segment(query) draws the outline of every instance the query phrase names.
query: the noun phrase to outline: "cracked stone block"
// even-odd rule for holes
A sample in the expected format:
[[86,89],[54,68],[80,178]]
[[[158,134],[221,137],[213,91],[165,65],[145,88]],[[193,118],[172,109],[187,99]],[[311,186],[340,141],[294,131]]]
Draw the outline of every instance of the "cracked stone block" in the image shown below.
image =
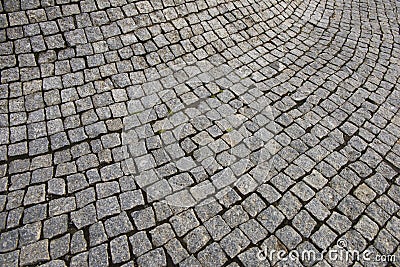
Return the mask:
[[262,184],[257,190],[265,200],[269,203],[273,203],[280,199],[281,198],[281,194],[274,188],[270,185],[266,184]]
[[344,233],[345,232],[350,228],[352,223],[351,222],[347,217],[336,212],[333,212],[332,214],[327,221],[327,224],[333,228],[331,229],[333,229],[340,234]]
[[312,231],[317,224],[313,218],[311,217],[309,213],[303,210],[302,210],[295,216],[292,222],[293,225],[303,236],[308,237],[309,237]]
[[299,182],[297,182],[291,189],[292,192],[303,201],[307,201],[314,197],[315,193],[308,185],[301,181]]
[[312,187],[318,190],[322,188],[328,181],[322,174],[317,171],[313,170],[312,173],[304,178],[304,181],[307,183]]
[[384,210],[389,214],[394,214],[399,209],[399,205],[398,205],[392,200],[388,197],[388,196],[384,195],[382,196],[376,200],[376,203]]
[[88,182],[86,180],[85,176],[82,174],[75,174],[73,175],[67,176],[67,181],[68,193],[71,193],[84,189],[89,186]]
[[336,207],[337,205],[341,199],[341,197],[335,190],[328,186],[326,186],[317,193],[317,197],[320,202],[330,210]]
[[5,229],[7,224],[7,228],[9,228],[18,226],[20,223],[21,218],[24,210],[22,207],[19,208],[14,209],[10,211],[9,210],[8,217],[6,212],[1,213],[1,228],[4,229]]

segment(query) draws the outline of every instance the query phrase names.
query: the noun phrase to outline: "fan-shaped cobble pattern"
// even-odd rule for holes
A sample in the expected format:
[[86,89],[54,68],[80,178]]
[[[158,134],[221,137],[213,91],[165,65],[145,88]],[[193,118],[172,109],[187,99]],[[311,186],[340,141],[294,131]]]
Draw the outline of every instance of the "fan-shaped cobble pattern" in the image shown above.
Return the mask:
[[[0,5],[0,266],[313,266],[396,266],[400,260],[400,118],[399,114],[400,102],[400,2],[395,0],[276,1],[262,0],[167,0],[134,1],[130,0],[4,0]],[[332,257],[328,250],[368,252],[368,257]],[[278,258],[278,250],[300,254],[313,252],[318,256],[284,260]]]

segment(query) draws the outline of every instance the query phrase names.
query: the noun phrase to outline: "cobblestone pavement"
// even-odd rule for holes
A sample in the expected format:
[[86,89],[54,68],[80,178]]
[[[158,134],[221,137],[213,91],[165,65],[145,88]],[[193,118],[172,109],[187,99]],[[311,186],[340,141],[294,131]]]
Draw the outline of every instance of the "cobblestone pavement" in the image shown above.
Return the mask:
[[340,261],[326,256],[316,266],[400,266],[400,112],[400,2],[395,0],[284,0],[165,0],[138,1],[128,0],[3,0],[0,5],[0,266],[216,266],[312,266],[315,262],[309,258],[283,262],[276,255],[262,257],[259,251],[321,251],[339,247],[360,251],[370,250],[373,255],[396,255],[397,263],[375,262],[356,257]]

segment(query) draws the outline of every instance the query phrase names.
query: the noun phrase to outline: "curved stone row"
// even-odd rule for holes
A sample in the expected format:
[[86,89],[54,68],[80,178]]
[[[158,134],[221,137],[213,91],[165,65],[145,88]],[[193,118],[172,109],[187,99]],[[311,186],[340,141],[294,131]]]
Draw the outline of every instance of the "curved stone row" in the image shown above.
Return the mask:
[[[399,23],[398,1],[355,0],[351,1],[267,1],[162,1],[88,0],[79,2],[66,0],[26,1],[9,0],[0,4],[0,67],[1,71],[0,124],[0,266],[43,266],[173,266],[280,266],[286,263],[275,258],[260,259],[258,252],[282,249],[286,252],[312,250],[318,253],[345,242],[348,248],[382,255],[399,254],[399,167],[400,158]],[[321,265],[368,265],[364,258],[339,263],[326,255]],[[313,263],[302,259],[291,264],[308,266]],[[260,103],[268,104],[268,112],[260,112]],[[261,156],[265,148],[271,158]],[[263,169],[265,158],[271,169]]]

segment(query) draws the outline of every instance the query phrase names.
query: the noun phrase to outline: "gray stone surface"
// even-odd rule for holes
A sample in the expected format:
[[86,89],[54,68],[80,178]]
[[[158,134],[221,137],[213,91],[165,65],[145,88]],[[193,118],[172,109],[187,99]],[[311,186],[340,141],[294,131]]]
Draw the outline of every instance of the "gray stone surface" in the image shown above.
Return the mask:
[[212,243],[203,250],[199,252],[197,257],[202,266],[222,266],[227,260],[227,258],[225,254],[221,248],[217,243]]
[[48,239],[44,239],[44,240],[39,241],[25,246],[21,248],[20,257],[20,263],[21,265],[25,265],[37,263],[41,261],[50,260]]
[[[279,262],[276,256],[263,262],[257,259],[258,249],[319,250],[332,248],[343,238],[352,249],[369,249],[375,253],[399,255],[400,229],[400,130],[399,1],[391,0],[284,1],[266,0],[205,1],[45,0],[9,0],[0,2],[0,266],[243,266],[310,266],[315,264],[307,261]],[[324,259],[314,266],[381,266],[363,260],[347,262]]]

